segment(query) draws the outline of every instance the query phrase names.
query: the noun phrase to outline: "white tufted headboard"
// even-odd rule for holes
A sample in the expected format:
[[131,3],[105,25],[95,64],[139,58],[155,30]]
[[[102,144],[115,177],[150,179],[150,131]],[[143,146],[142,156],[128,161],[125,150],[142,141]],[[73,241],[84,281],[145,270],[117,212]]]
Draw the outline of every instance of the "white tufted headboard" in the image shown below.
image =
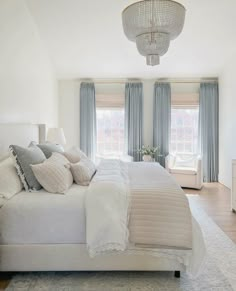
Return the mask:
[[40,143],[45,142],[46,138],[46,125],[42,124],[0,124],[0,156],[5,154],[8,151],[9,145],[13,144],[26,147],[30,144],[31,141],[35,141]]

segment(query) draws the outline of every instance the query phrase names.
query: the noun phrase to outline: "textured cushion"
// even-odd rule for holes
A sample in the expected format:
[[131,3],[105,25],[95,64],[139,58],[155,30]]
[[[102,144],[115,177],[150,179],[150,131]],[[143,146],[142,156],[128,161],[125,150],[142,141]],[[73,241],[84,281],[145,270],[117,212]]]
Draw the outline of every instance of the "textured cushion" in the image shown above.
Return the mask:
[[183,168],[179,167],[174,167],[176,168],[171,168],[170,171],[170,173],[177,174],[193,175],[197,175],[197,172],[195,168],[191,168],[181,167]]
[[81,161],[75,164],[71,164],[71,170],[74,180],[78,185],[87,186],[88,186],[92,178],[96,171],[96,169],[95,165],[92,161],[87,158],[83,158]]
[[33,165],[42,163],[46,158],[43,152],[37,146],[31,145],[27,148],[19,147],[21,146],[11,145],[10,150],[12,154],[15,159],[15,166],[17,170],[17,172],[22,182],[25,189],[25,190],[30,192],[39,190],[42,188],[41,186],[35,177],[30,165],[34,164]]
[[63,153],[64,151],[63,147],[61,145],[49,143],[44,143],[46,144],[39,144],[37,145],[43,152],[47,159],[51,157],[53,155],[51,154],[55,152],[59,153]]
[[53,193],[65,194],[66,192],[71,186],[73,182],[73,178],[69,168],[69,161],[62,155],[58,153],[53,153],[52,156],[41,164],[36,165],[32,165],[32,169],[37,179],[46,191]]
[[4,198],[9,199],[22,190],[23,186],[18,175],[17,174],[13,159],[9,157],[0,163],[0,197]]
[[182,167],[189,168],[195,168],[196,164],[196,156],[189,156],[181,155],[177,155],[176,158],[175,163],[175,167],[179,167],[184,168]]
[[86,158],[88,157],[79,149],[79,148],[75,146],[76,147],[73,147],[69,150],[65,152],[64,151],[64,155],[70,162],[71,163],[78,163],[81,159]]

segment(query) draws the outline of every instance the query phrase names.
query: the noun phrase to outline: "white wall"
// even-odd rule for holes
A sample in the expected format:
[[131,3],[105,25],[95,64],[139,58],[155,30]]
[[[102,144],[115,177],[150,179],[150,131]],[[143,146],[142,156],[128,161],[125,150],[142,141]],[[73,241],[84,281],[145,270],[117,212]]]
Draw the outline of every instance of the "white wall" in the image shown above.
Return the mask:
[[42,43],[28,8],[23,0],[1,0],[0,3],[0,99],[0,123],[11,122],[47,123],[50,126],[56,126],[58,122],[58,103],[57,82],[54,76],[51,63]]
[[64,80],[59,82],[59,127],[63,127],[67,143],[67,147],[75,145],[79,146],[80,142],[80,137],[79,130],[80,126],[79,122],[80,102],[79,97],[80,93],[80,82],[75,80]]
[[236,54],[225,66],[221,74],[219,79],[220,101],[220,120],[219,124],[220,134],[220,150],[219,155],[220,169],[219,178],[220,182],[230,188],[231,188],[232,174],[232,159],[236,159],[236,68]]
[[[79,145],[79,109],[80,81],[76,80],[61,80],[59,83],[59,126],[64,128],[65,134],[67,141],[67,146],[69,147],[73,145]],[[142,80],[143,84],[144,97],[143,112],[143,141],[145,145],[153,145],[153,100],[154,80]],[[199,89],[199,85],[193,84],[177,84],[172,86],[172,93],[197,93]],[[121,89],[121,85],[114,84],[113,86],[109,85],[100,85],[96,86],[96,92],[99,94],[107,92],[120,93]]]

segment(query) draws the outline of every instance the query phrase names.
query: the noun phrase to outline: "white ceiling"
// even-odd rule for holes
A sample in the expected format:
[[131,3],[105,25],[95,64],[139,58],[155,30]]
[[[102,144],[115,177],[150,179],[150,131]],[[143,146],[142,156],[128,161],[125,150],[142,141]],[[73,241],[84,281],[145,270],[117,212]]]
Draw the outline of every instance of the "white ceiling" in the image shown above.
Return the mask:
[[154,67],[146,66],[144,57],[140,56],[134,44],[126,39],[123,32],[121,18],[121,12],[128,5],[137,1],[130,0],[38,0],[26,0],[42,39],[52,59],[58,78],[149,78],[172,77],[213,77],[218,76],[225,62],[236,50],[236,0],[178,0],[187,7],[186,22],[183,32],[171,45],[167,54],[161,58],[161,65]]

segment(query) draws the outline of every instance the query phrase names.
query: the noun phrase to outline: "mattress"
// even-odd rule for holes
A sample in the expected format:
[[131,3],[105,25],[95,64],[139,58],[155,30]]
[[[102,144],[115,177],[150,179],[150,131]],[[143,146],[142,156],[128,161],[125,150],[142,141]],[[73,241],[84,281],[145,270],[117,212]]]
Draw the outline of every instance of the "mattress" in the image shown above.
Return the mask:
[[55,194],[51,194],[43,190],[34,193],[30,193],[23,191],[16,195],[3,206],[0,210],[0,244],[8,245],[15,244],[82,244],[86,243],[86,226],[84,200],[87,187],[83,187],[75,184],[73,184],[66,195]]

